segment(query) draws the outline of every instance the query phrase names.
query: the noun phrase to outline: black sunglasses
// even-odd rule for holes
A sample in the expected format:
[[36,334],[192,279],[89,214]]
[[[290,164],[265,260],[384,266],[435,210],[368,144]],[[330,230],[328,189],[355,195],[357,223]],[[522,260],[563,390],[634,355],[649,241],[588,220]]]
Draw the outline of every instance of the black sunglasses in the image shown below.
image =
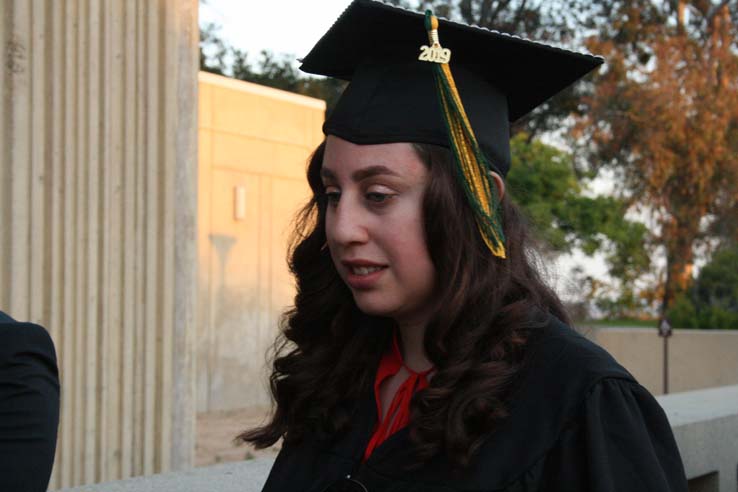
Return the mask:
[[325,488],[323,492],[368,492],[368,489],[360,482],[348,476],[332,483]]

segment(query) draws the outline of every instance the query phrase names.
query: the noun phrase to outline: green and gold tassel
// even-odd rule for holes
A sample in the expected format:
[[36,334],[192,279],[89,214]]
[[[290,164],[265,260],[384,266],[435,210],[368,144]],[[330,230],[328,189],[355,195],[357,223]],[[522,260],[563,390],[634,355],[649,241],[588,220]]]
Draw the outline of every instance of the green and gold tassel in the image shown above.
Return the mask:
[[491,175],[491,167],[480,148],[463,106],[449,66],[451,51],[441,47],[438,37],[438,20],[428,9],[425,16],[425,26],[429,34],[430,46],[422,46],[419,60],[432,62],[434,66],[434,77],[443,114],[456,164],[457,176],[474,211],[478,227],[485,242],[494,256],[506,258],[504,233],[502,229],[500,203],[494,179]]

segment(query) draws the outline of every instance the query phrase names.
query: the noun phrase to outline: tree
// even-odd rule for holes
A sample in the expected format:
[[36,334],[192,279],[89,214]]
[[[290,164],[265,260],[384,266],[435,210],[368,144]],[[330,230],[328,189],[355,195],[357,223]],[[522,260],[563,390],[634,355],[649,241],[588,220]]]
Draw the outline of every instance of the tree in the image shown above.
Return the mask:
[[200,28],[199,53],[199,62],[200,70],[221,75],[225,75],[227,68],[226,58],[230,49],[219,36],[218,32],[220,27],[213,23],[209,23]]
[[573,170],[572,155],[536,140],[530,141],[527,135],[520,133],[511,139],[512,164],[506,180],[510,194],[521,207],[531,222],[534,229],[547,247],[549,252],[555,254],[568,253],[577,247],[590,256],[597,252],[604,252],[609,269],[609,273],[624,285],[629,285],[651,266],[647,245],[649,237],[645,225],[626,219],[627,202],[611,196],[587,196],[579,180]]
[[583,153],[588,159],[585,165],[594,173],[605,167],[614,170],[622,182],[623,196],[632,203],[650,211],[657,226],[653,233],[666,252],[666,269],[661,306],[662,313],[668,309],[675,296],[687,288],[696,245],[718,231],[735,231],[735,220],[727,217],[738,208],[738,66],[735,14],[729,8],[729,2],[636,0],[625,2],[593,0],[591,25],[598,27],[598,34],[588,40],[589,49],[607,58],[607,66],[596,79],[596,91],[586,102],[591,111],[580,117],[575,138],[584,143]]
[[738,246],[724,246],[716,252],[710,262],[701,269],[698,276],[686,292],[678,295],[668,312],[668,317],[675,326],[690,328],[727,328],[738,329],[738,267]]

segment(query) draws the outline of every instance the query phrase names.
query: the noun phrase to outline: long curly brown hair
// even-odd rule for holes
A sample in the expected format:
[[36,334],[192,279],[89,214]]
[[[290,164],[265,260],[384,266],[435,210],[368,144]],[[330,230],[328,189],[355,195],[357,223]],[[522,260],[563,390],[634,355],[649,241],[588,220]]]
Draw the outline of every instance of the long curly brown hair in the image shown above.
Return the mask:
[[[437,369],[428,388],[417,393],[412,400],[410,434],[419,462],[443,452],[454,464],[465,466],[495,426],[507,415],[506,402],[525,359],[525,345],[531,330],[546,324],[549,314],[567,322],[567,316],[559,299],[542,281],[535,266],[537,256],[531,246],[525,220],[507,195],[500,203],[508,257],[503,260],[490,254],[479,232],[471,210],[454,175],[452,155],[446,148],[424,144],[413,145],[428,167],[430,176],[423,200],[424,227],[428,249],[437,273],[440,300],[438,309],[425,331],[424,350]],[[296,279],[297,292],[294,305],[283,317],[281,334],[276,343],[270,386],[275,405],[273,413],[266,425],[242,433],[238,438],[263,449],[283,438],[288,443],[305,439],[328,440],[350,427],[351,412],[372,386],[379,359],[392,338],[393,320],[366,315],[357,308],[350,291],[338,275],[327,249],[325,229],[326,200],[320,174],[325,142],[311,156],[306,174],[314,196],[298,215],[289,258],[290,268]]]

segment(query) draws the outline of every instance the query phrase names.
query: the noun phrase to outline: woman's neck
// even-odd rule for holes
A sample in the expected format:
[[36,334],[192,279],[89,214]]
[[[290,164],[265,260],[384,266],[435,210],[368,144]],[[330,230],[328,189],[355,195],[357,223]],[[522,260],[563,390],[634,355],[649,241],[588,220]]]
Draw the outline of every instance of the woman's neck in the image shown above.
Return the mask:
[[424,343],[424,336],[427,322],[398,323],[398,328],[401,341],[401,350],[405,366],[416,372],[422,372],[430,369],[433,365],[425,352]]

